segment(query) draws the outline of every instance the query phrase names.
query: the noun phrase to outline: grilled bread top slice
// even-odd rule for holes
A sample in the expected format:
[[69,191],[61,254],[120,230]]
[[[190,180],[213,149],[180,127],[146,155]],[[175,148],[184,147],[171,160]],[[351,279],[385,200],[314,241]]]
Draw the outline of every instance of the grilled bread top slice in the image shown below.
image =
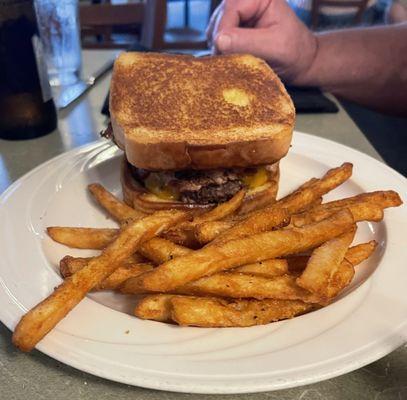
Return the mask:
[[111,120],[116,143],[125,151],[128,161],[137,167],[152,170],[171,170],[243,167],[274,163],[283,157],[289,149],[295,120],[294,106],[282,83],[273,71],[264,61],[249,55],[231,55],[196,58],[188,55],[177,55],[128,52],[119,56],[115,63],[111,85],[110,100]]

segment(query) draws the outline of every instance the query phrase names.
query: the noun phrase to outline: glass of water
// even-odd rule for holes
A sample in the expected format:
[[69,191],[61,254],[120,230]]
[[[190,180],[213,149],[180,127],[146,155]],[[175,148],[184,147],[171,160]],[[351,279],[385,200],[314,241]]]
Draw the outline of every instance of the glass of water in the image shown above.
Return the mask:
[[35,0],[35,6],[42,45],[45,59],[47,64],[49,79],[52,86],[70,85],[77,82],[80,78],[81,64],[81,50],[79,24],[78,9],[78,0]]

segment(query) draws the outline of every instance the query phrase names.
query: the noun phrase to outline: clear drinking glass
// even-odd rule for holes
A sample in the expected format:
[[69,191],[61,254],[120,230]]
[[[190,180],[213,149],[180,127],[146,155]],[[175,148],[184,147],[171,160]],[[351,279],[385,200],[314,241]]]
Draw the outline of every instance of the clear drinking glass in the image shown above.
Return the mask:
[[78,81],[80,77],[81,65],[81,50],[79,24],[78,9],[78,0],[35,0],[35,6],[40,34],[43,50],[47,65],[50,83],[52,86],[69,85]]

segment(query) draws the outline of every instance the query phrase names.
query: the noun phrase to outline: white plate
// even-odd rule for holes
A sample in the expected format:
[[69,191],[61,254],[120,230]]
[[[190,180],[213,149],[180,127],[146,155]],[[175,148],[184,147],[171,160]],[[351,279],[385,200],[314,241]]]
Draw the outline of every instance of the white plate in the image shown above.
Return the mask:
[[[187,328],[140,320],[125,313],[131,311],[133,299],[107,293],[90,295],[67,316],[36,348],[58,360],[84,371],[119,382],[162,390],[202,393],[241,393],[274,390],[312,383],[354,370],[387,354],[406,340],[407,332],[406,261],[407,207],[386,210],[385,221],[378,224],[361,224],[356,242],[376,239],[380,245],[373,257],[357,268],[357,274],[351,285],[339,299],[324,309],[290,320],[257,327],[220,329]],[[1,239],[0,246],[0,318],[11,330],[25,312],[49,294],[62,281],[56,270],[57,261],[65,254],[86,255],[93,252],[69,249],[50,240],[45,233],[45,227],[52,225],[108,227],[115,225],[92,201],[86,192],[86,185],[91,182],[100,182],[115,193],[119,192],[119,150],[105,141],[100,141],[66,153],[40,166],[12,185],[2,196],[0,202]],[[329,168],[350,160],[354,165],[354,173],[351,179],[326,198],[331,199],[379,189],[394,189],[406,198],[407,186],[405,178],[372,158],[339,144],[297,132],[289,155],[282,161],[281,196],[308,178],[324,174]]]

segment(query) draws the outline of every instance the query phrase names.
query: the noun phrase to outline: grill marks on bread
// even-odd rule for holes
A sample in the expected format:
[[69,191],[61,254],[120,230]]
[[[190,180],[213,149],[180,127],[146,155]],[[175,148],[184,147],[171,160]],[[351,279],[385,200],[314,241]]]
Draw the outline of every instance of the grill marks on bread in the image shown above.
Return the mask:
[[123,53],[115,64],[115,77],[111,95],[111,108],[116,114],[119,123],[151,129],[152,134],[157,131],[194,133],[201,131],[216,130],[223,131],[235,128],[252,128],[272,123],[277,124],[293,124],[294,112],[291,101],[278,78],[265,62],[248,55],[240,55],[194,58],[190,56],[178,55]]

